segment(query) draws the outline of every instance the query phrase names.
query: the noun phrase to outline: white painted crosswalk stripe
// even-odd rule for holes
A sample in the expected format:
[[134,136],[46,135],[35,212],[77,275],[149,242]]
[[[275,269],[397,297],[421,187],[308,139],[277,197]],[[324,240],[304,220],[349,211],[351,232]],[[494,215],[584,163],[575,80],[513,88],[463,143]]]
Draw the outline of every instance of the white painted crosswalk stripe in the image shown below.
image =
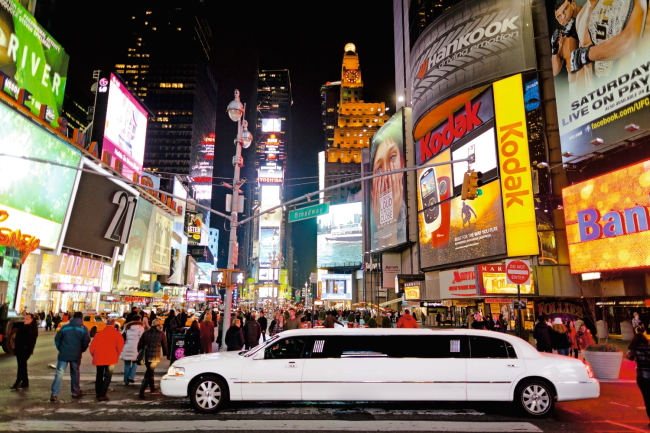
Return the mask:
[[368,421],[312,420],[192,420],[175,421],[140,421],[136,422],[122,421],[64,421],[42,420],[26,420],[0,424],[0,431],[12,432],[97,431],[112,431],[140,433],[147,433],[171,431],[282,431],[335,431],[418,432],[422,431],[435,432],[479,432],[483,433],[496,432],[512,432],[535,433],[543,431],[529,422],[462,422],[440,421]]

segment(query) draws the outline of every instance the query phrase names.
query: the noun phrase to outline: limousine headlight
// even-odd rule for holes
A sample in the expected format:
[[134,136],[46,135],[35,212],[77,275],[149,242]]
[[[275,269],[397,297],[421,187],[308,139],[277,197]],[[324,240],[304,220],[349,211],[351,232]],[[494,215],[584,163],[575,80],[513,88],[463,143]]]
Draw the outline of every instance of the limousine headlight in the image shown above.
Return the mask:
[[594,373],[592,368],[589,363],[583,360],[583,362],[589,378],[594,378]]
[[185,371],[183,367],[180,367],[170,366],[167,373],[168,376],[176,376],[176,377],[185,375]]

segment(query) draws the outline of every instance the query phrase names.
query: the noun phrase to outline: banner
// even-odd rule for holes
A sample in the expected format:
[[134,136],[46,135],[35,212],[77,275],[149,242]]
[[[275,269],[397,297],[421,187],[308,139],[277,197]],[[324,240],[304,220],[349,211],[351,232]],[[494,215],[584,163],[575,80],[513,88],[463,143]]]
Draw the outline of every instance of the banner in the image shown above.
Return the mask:
[[571,270],[572,273],[596,272],[646,267],[650,267],[650,224],[649,217],[650,199],[648,194],[650,183],[650,159],[646,161],[564,188],[562,193]]
[[474,267],[467,267],[465,268],[440,272],[439,278],[441,299],[461,299],[465,297],[476,297],[478,294],[476,280],[476,273]]
[[506,229],[507,252],[510,257],[539,254],[539,245],[537,237],[537,225],[532,185],[532,180],[524,104],[524,96],[521,75],[516,75],[494,83],[495,104],[498,148],[503,200],[503,213]]
[[125,258],[120,267],[120,272],[117,286],[119,290],[126,288],[140,287],[140,276],[143,264],[146,243],[149,238],[149,227],[154,206],[153,204],[139,196],[135,211],[135,214],[129,239]]
[[0,5],[0,71],[8,77],[4,90],[16,97],[21,88],[27,90],[31,95],[31,100],[25,103],[35,115],[39,114],[41,103],[47,106],[52,110],[46,116],[48,122],[56,121],[60,117],[64,96],[69,58],[64,50],[19,2],[8,0],[1,0]]
[[[371,249],[376,250],[390,245],[394,246],[407,242],[407,212],[405,188],[405,173],[399,173],[370,180],[370,194],[371,200],[370,225]],[[397,170],[405,167],[404,140],[404,133],[403,124],[404,120],[403,109],[394,115],[373,135],[370,150],[371,172],[376,173]]]
[[[506,279],[506,274],[505,265],[501,263],[478,265],[478,279],[479,291],[481,295],[501,295],[506,294],[517,295],[517,286],[513,284],[508,283]],[[535,293],[533,274],[531,274],[531,284],[520,285],[520,293],[523,295],[534,295]]]
[[629,131],[624,128],[633,123],[643,129],[650,129],[650,91],[648,80],[650,76],[650,35],[645,25],[648,13],[647,2],[626,0],[592,2],[585,0],[567,1],[557,6],[555,0],[547,0],[551,53],[562,150],[577,156],[599,149],[590,143],[598,137],[606,144],[617,143],[639,133],[633,129]]
[[418,119],[435,105],[461,91],[490,81],[535,67],[532,25],[530,2],[523,2],[515,0],[480,0],[456,5],[431,24],[418,39],[411,50],[411,72],[413,112],[414,119]]
[[171,255],[171,241],[173,230],[173,219],[170,215],[156,207],[155,207],[151,217],[149,228],[149,235],[146,242],[145,257],[142,270],[145,272],[151,272],[160,275],[167,275],[170,273]]

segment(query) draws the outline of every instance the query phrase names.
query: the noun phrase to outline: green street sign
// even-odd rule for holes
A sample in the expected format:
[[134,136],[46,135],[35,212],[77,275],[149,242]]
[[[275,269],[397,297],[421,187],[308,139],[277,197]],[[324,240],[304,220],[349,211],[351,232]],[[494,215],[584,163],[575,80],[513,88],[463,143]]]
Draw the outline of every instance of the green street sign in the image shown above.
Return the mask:
[[320,216],[325,215],[329,213],[329,203],[325,203],[317,205],[294,210],[289,212],[288,221],[289,223],[303,220]]

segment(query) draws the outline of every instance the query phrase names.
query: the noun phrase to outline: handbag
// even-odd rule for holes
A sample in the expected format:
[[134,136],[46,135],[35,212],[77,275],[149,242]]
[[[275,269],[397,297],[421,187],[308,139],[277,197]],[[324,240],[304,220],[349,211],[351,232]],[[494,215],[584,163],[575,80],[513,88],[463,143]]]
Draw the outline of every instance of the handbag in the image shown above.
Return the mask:
[[145,363],[146,352],[147,346],[144,346],[138,353],[136,360],[136,364],[139,365],[144,365]]

